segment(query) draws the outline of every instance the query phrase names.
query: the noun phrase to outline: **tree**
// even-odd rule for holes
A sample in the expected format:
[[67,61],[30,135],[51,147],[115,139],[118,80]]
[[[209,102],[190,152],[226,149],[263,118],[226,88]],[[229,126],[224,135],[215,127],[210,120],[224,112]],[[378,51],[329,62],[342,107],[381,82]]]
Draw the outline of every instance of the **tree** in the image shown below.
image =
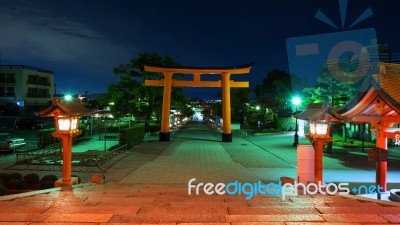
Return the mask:
[[[269,114],[277,116],[282,115],[291,115],[291,108],[289,103],[291,96],[291,78],[290,74],[285,71],[275,69],[270,71],[264,79],[262,84],[256,85],[255,90],[256,100],[256,104],[260,105],[263,113],[268,110]],[[263,121],[266,123],[270,123],[273,121]],[[264,119],[268,117],[263,116]]]
[[303,92],[309,96],[309,102],[315,102],[313,103],[324,102],[330,102],[333,108],[337,108],[341,106],[345,100],[350,98],[356,91],[357,83],[342,82],[333,77],[326,67],[321,71],[321,75],[317,78],[315,86],[303,88]]
[[249,102],[249,98],[251,91],[251,89],[247,88],[231,88],[231,115],[232,121],[241,122],[239,123],[243,124],[245,116],[247,115],[247,103]]
[[[304,88],[303,91],[309,95],[309,102],[316,102],[314,103],[323,102],[329,102],[333,108],[338,108],[344,104],[345,104],[346,100],[350,99],[353,94],[357,91],[357,87],[360,82],[344,82],[340,81],[333,76],[326,66],[325,68],[321,69],[321,73],[316,82],[316,86]],[[327,152],[332,154],[332,141],[327,146]],[[344,143],[346,132],[343,123],[342,135],[343,143]],[[350,63],[347,63],[349,69],[350,71]],[[346,64],[341,67],[346,69]],[[333,134],[331,128],[331,137]],[[347,74],[347,76],[351,77],[351,75]]]
[[[160,116],[163,97],[163,87],[150,87],[144,86],[144,80],[157,80],[163,78],[163,74],[144,71],[144,64],[149,63],[164,66],[178,66],[170,56],[160,56],[155,53],[142,52],[138,54],[138,56],[130,60],[129,64],[122,64],[115,68],[114,67],[114,72],[121,80],[116,84],[109,85],[108,91],[105,95],[99,98],[102,102],[107,101],[115,103],[110,109],[118,115],[129,113],[133,113],[137,116],[145,118],[145,126],[148,127],[150,120],[153,115],[159,118]],[[172,88],[172,102],[174,98],[180,94],[177,88]]]
[[111,84],[108,88],[107,94],[100,95],[97,99],[101,105],[108,105],[112,102],[111,112],[114,116],[119,117],[125,114],[133,114],[137,115],[139,108],[137,104],[137,99],[135,98],[137,90],[139,89],[141,85],[138,81],[130,79],[127,77],[121,77],[121,82]]
[[193,111],[191,106],[190,103],[190,99],[182,94],[182,89],[175,89],[175,90],[172,94],[172,100],[171,104],[176,107],[176,109],[180,111],[182,117],[189,117],[193,115]]

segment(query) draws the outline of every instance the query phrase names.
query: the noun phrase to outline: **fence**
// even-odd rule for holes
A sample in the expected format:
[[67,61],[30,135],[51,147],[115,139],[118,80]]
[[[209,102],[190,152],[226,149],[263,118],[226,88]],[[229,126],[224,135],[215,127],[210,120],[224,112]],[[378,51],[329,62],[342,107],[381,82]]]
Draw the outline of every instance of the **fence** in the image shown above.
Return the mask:
[[[126,144],[117,148],[107,151],[95,151],[88,153],[76,153],[72,155],[72,172],[104,172],[108,170],[114,163],[120,160],[123,156],[119,156],[128,150]],[[60,147],[54,147],[50,148],[40,149],[36,151],[27,152],[23,153],[17,153],[16,158],[16,163],[7,169],[17,169],[24,170],[28,169],[44,171],[57,171],[62,169],[62,151]]]

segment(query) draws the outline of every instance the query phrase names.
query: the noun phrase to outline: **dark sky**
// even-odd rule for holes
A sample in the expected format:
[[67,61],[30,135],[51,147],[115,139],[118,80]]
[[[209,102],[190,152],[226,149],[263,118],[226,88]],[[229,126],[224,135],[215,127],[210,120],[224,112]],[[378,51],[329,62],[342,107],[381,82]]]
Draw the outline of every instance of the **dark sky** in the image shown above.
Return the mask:
[[[239,65],[254,61],[257,62],[250,74],[239,76],[250,81],[251,87],[261,82],[264,76],[274,68],[288,70],[288,62],[286,50],[286,39],[294,37],[312,35],[348,30],[348,26],[369,6],[374,14],[351,29],[376,28],[378,43],[388,43],[394,52],[400,52],[400,31],[398,27],[400,16],[398,12],[400,0],[348,0],[345,27],[341,28],[341,20],[338,0],[281,0],[277,1],[257,0],[205,0],[201,1],[183,0],[164,1],[148,0],[77,0],[65,1],[43,0],[1,0],[0,5],[0,47],[2,64],[22,64],[54,71],[58,93],[83,94],[86,89],[89,93],[105,92],[109,84],[118,81],[118,77],[113,74],[113,68],[121,64],[125,64],[139,52],[145,51],[172,56],[177,63],[190,66],[224,66]],[[338,30],[314,18],[319,9],[341,29]],[[207,95],[208,89],[190,89],[186,91],[193,97],[214,96],[213,92]]]

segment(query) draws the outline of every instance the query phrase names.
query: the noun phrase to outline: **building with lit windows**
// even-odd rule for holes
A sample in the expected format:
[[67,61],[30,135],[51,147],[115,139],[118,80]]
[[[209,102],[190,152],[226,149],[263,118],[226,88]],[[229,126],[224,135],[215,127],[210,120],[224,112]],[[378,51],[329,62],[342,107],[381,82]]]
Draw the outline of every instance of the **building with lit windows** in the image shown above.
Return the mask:
[[21,65],[0,65],[0,106],[4,108],[8,106],[17,105],[24,108],[28,111],[37,110],[49,105],[52,100],[55,91],[54,78],[54,74],[52,71]]

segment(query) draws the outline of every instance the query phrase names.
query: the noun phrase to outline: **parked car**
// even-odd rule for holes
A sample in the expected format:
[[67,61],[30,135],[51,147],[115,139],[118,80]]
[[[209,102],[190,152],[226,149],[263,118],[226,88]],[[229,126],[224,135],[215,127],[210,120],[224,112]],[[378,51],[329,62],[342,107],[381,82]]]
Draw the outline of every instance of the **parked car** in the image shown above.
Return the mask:
[[12,136],[8,133],[0,133],[0,151],[11,151],[15,148],[20,148],[26,145],[25,139],[21,138],[11,137]]
[[33,129],[40,129],[44,127],[47,124],[43,122],[38,120],[35,118],[18,118],[15,120],[14,127],[17,129],[24,128]]

